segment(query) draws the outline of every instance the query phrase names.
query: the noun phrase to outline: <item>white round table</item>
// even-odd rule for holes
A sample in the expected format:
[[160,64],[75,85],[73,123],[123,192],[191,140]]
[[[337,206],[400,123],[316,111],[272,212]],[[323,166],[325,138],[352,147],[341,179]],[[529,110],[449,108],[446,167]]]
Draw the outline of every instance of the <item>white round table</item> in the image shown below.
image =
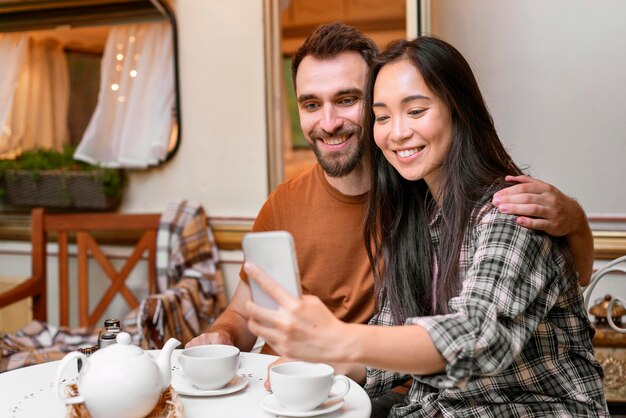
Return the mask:
[[[15,418],[37,417],[60,418],[65,417],[66,408],[63,402],[58,398],[57,391],[53,384],[53,378],[59,362],[56,361],[23,368],[0,374],[0,417]],[[262,387],[267,373],[267,365],[277,358],[272,356],[250,353],[242,353],[238,375],[248,378],[247,386],[238,392],[217,396],[181,396],[186,418],[190,418],[210,416],[224,418],[265,418],[281,416],[267,412],[263,409],[262,404],[270,394]],[[351,388],[344,400],[344,404],[339,410],[319,416],[326,418],[370,418],[371,404],[369,398],[361,386],[350,380]],[[178,379],[182,379],[182,372],[177,364],[181,349],[174,351],[172,359],[172,384],[175,389]],[[68,378],[72,374],[68,366]],[[156,355],[158,351],[150,353]]]

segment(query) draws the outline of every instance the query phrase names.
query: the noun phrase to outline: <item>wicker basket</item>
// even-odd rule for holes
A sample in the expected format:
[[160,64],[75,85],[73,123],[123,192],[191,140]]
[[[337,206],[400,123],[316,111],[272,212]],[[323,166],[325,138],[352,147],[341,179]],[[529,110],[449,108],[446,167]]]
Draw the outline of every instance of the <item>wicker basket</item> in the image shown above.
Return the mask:
[[[178,393],[170,385],[161,395],[155,407],[146,418],[184,418],[184,409]],[[66,418],[91,418],[90,414],[83,403],[71,404],[67,405],[67,411]],[[74,396],[78,395],[78,389],[76,384],[67,385],[67,391],[69,396]]]
[[20,170],[7,170],[5,174],[5,182],[7,202],[16,206],[58,208],[69,208],[99,210],[109,210],[119,205],[121,198],[110,197],[105,194],[102,172],[98,171],[85,172],[81,171],[70,171],[54,170],[35,172]]

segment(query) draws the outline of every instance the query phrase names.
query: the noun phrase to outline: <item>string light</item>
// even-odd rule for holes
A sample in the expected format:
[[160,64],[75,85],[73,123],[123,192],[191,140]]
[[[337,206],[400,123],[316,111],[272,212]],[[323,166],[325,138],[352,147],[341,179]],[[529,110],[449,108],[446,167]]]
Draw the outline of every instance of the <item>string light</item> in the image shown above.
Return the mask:
[[[117,50],[116,59],[118,62],[115,66],[115,70],[119,73],[121,73],[123,69],[123,65],[122,61],[125,59],[125,55],[121,52],[125,49],[123,43],[117,43]],[[111,83],[111,90],[118,93],[117,101],[120,103],[124,103],[126,101],[126,97],[120,94],[120,84],[116,83]],[[131,69],[128,74],[132,78],[136,78],[138,74],[137,69]],[[136,42],[137,38],[132,34],[128,39],[128,44],[132,44]],[[138,61],[140,57],[140,53],[134,53],[133,56],[134,61]],[[118,81],[121,74],[117,76]]]

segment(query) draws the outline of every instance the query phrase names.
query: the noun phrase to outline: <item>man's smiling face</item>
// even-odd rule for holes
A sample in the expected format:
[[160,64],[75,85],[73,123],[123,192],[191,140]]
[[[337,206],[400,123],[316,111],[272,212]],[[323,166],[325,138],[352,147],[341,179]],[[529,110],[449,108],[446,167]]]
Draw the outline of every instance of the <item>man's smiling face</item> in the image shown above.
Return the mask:
[[361,137],[362,125],[362,105],[368,65],[358,52],[345,52],[328,59],[318,59],[310,55],[305,57],[299,66],[296,78],[296,87],[301,129],[325,172],[332,177],[343,177],[353,171],[361,161],[364,145]]

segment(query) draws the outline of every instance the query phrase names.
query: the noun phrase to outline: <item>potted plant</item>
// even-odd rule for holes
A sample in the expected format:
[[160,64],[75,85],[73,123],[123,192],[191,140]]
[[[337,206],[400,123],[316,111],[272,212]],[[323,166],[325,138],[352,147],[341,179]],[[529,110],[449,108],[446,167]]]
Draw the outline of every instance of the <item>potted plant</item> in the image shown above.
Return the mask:
[[95,210],[110,210],[120,203],[126,182],[124,170],[98,167],[73,159],[73,148],[67,147],[61,152],[52,150],[40,149],[26,151],[14,160],[0,160],[0,196],[6,203],[16,206],[35,207],[84,209]]

